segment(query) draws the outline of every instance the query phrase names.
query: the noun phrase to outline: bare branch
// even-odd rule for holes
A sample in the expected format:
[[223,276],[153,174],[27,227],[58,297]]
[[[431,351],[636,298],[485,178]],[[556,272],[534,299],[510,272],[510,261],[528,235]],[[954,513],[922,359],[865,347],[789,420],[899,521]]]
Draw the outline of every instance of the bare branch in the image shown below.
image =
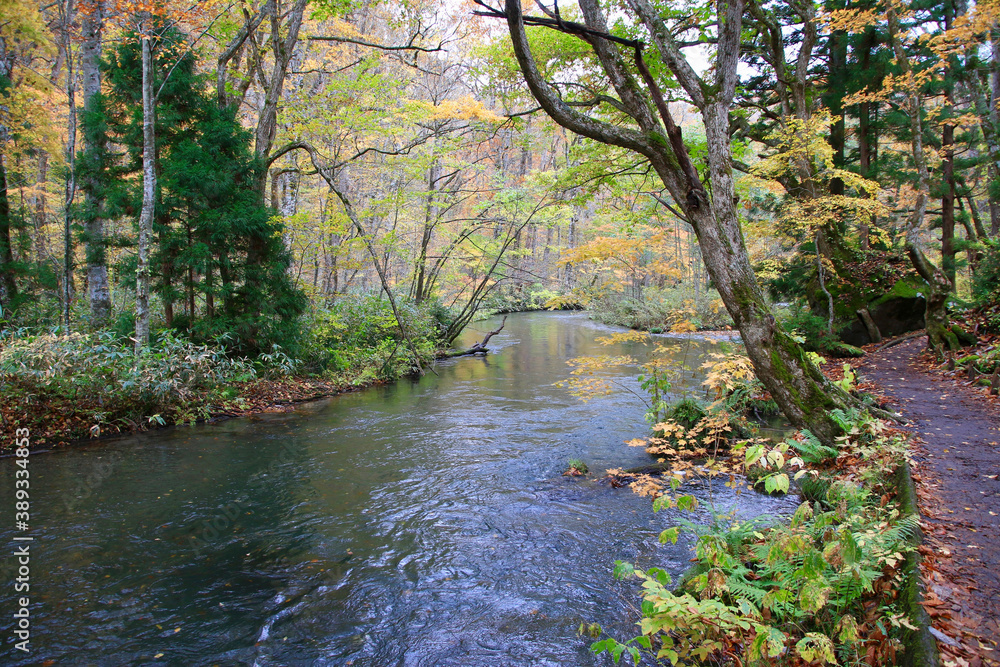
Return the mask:
[[312,41],[319,41],[343,43],[348,43],[377,49],[385,51],[411,51],[427,53],[439,52],[444,50],[444,41],[434,48],[417,46],[411,44],[395,46],[378,44],[357,39],[340,36],[309,36],[308,39]]

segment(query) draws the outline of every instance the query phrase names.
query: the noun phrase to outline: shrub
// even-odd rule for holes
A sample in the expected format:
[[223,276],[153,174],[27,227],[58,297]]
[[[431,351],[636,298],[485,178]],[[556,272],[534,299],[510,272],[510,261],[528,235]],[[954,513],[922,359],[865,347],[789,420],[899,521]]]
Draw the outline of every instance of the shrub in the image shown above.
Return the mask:
[[[312,373],[354,374],[366,373],[366,379],[389,379],[412,371],[416,364],[408,343],[402,335],[389,301],[376,295],[352,295],[338,298],[326,309],[315,313],[301,323],[302,334],[292,351],[303,363],[303,369]],[[418,305],[408,299],[397,296],[396,300],[401,320],[423,362],[432,359],[452,314],[438,302],[428,302]]]
[[834,345],[840,342],[829,331],[827,318],[814,314],[808,307],[796,303],[784,313],[781,323],[787,332],[797,334],[803,341],[805,349],[818,352],[830,351]]
[[576,299],[557,290],[550,289],[538,282],[531,285],[505,283],[494,289],[484,298],[479,307],[480,312],[485,316],[518,312],[524,312],[551,309],[579,309]]
[[1000,302],[1000,240],[994,239],[984,239],[985,250],[975,271],[973,282],[973,296],[978,304],[988,306],[993,305]]
[[23,400],[26,406],[33,399],[72,401],[73,411],[89,413],[92,422],[98,424],[124,420],[138,423],[167,414],[189,419],[195,416],[206,416],[210,405],[221,398],[221,389],[229,383],[251,380],[257,375],[249,360],[230,358],[222,348],[199,345],[177,337],[173,332],[165,331],[153,337],[151,344],[138,358],[134,355],[131,340],[117,337],[111,332],[91,334],[74,333],[68,334],[47,333],[8,341],[0,351],[0,383],[5,395]]
[[[590,646],[595,653],[609,652],[614,657],[628,652],[638,665],[643,648],[674,664],[705,664],[732,661],[743,664],[894,664],[903,631],[909,625],[900,611],[897,592],[903,582],[902,566],[919,518],[904,514],[884,497],[891,472],[904,457],[899,438],[889,434],[884,425],[862,413],[840,411],[836,418],[848,427],[840,445],[860,466],[855,475],[834,480],[818,478],[804,483],[811,497],[803,501],[787,522],[762,519],[739,521],[734,513],[713,516],[711,524],[702,527],[685,521],[661,532],[660,543],[677,542],[681,527],[695,535],[696,565],[673,591],[669,575],[659,568],[641,569],[616,561],[615,576],[638,578],[642,582],[641,635],[623,643],[609,637]],[[789,443],[771,446],[759,440],[746,443],[745,468],[748,475],[758,466],[768,492],[789,490],[788,468],[803,465],[802,459],[786,459]],[[660,494],[652,505],[655,512],[661,509],[693,510],[699,506],[694,496]],[[795,474],[809,480],[812,474],[804,469]],[[670,485],[674,492],[680,487],[676,479]]]
[[667,417],[688,429],[693,427],[707,415],[705,408],[697,401],[691,398],[684,398],[671,405],[667,412]]

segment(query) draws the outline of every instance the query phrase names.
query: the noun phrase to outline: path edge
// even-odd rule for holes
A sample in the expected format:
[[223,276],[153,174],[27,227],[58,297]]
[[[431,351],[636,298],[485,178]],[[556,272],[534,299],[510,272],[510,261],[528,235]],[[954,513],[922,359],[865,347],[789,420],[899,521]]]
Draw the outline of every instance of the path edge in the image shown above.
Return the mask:
[[[931,624],[929,615],[921,603],[925,597],[925,588],[922,581],[920,568],[921,558],[917,549],[923,542],[923,533],[918,526],[909,541],[914,549],[907,553],[903,565],[904,582],[900,593],[904,609],[915,630],[904,630],[903,639],[906,649],[903,654],[900,664],[904,667],[941,667],[941,661],[936,641],[930,630]],[[895,479],[900,510],[903,515],[913,514],[921,518],[917,501],[916,490],[909,463],[905,458],[895,471]]]

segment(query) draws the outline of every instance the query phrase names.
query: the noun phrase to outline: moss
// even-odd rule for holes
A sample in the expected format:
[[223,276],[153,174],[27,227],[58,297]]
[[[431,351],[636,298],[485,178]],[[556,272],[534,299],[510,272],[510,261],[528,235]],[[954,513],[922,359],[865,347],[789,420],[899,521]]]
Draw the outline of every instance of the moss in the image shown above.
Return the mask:
[[889,291],[874,301],[872,305],[878,305],[896,298],[910,298],[925,297],[929,290],[929,287],[925,281],[916,277],[910,276],[899,280],[895,283]]
[[855,358],[864,356],[865,352],[862,349],[846,343],[839,342],[835,342],[827,345],[826,349],[832,356],[841,357]]
[[[915,550],[906,554],[903,568],[904,582],[900,595],[902,604],[915,628],[914,630],[904,629],[903,639],[906,648],[901,661],[902,666],[938,667],[941,663],[935,639],[929,632],[930,618],[922,604],[924,595],[919,566],[919,553]],[[918,514],[916,493],[908,463],[904,460],[896,471],[895,482],[900,510],[903,515]],[[911,543],[917,547],[922,541],[922,535],[918,528],[916,533],[911,539]]]
[[649,141],[663,149],[662,156],[671,170],[680,171],[681,168],[678,159],[673,150],[667,138],[657,131],[652,131],[647,134]]
[[956,325],[952,325],[950,330],[953,334],[963,346],[968,346],[976,344],[978,338],[973,334]]

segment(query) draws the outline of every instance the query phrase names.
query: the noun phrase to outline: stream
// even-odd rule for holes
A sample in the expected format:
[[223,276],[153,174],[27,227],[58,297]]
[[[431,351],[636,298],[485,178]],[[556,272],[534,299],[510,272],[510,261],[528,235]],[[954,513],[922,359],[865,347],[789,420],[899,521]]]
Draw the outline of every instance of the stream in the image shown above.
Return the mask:
[[[642,344],[598,345],[594,338],[615,331],[576,313],[530,313],[510,316],[503,331],[490,341],[491,355],[439,361],[437,373],[302,405],[291,412],[157,431],[31,457],[31,654],[14,650],[15,568],[13,527],[15,459],[0,459],[0,537],[4,546],[0,590],[0,664],[7,665],[516,665],[604,665],[611,659],[594,657],[576,631],[581,621],[597,622],[619,640],[636,634],[637,583],[615,581],[610,574],[616,558],[678,574],[689,564],[691,540],[660,546],[656,536],[676,518],[670,512],[652,513],[650,500],[593,480],[607,468],[647,464],[648,454],[623,442],[645,433],[644,404],[624,387],[639,393],[635,367],[621,369],[615,394],[583,403],[553,383],[568,376],[567,359],[585,354],[644,355]],[[712,498],[721,510],[738,503],[742,516],[790,512],[796,501],[744,492],[738,499],[719,483]],[[677,339],[679,356],[697,370],[710,344],[694,337]],[[561,477],[571,457],[585,460],[593,473],[587,480]],[[463,341],[468,345],[499,322],[475,322]],[[687,386],[698,387],[702,374],[690,372]],[[702,486],[691,490],[705,500]]]

